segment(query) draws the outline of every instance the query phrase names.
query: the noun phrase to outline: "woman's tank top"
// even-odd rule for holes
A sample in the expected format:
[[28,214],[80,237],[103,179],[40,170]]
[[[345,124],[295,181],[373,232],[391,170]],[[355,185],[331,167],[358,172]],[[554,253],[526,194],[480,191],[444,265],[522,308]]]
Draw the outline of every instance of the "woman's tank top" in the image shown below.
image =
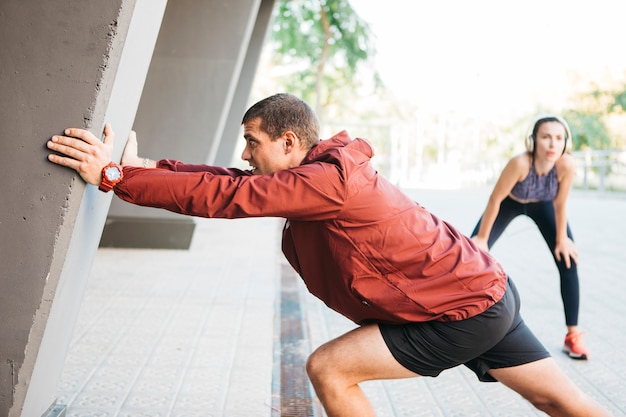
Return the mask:
[[532,161],[529,173],[523,181],[516,183],[510,193],[517,199],[524,202],[527,201],[544,201],[553,200],[557,194],[559,185],[556,170],[556,165],[544,176],[539,176],[536,171]]

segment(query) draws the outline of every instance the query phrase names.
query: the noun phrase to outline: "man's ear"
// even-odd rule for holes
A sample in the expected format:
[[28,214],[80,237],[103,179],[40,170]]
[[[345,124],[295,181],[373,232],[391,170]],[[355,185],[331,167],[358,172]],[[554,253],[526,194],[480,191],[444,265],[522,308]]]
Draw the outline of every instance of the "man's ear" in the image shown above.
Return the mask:
[[283,135],[283,139],[285,142],[285,153],[289,153],[293,151],[295,148],[300,146],[300,141],[297,135],[292,131],[286,131]]

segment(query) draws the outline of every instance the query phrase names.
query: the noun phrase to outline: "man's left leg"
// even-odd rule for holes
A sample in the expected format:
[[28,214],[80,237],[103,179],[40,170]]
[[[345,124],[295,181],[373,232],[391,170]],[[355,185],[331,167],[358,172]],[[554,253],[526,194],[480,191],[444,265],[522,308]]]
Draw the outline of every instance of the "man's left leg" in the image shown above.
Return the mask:
[[537,408],[551,416],[584,417],[608,417],[612,415],[578,388],[557,365],[552,357],[521,365],[507,368],[491,369],[488,373],[502,383],[517,392],[529,401]]
[[311,354],[307,362],[307,371],[317,395],[329,417],[352,416],[366,417],[375,416],[373,409],[358,385],[361,382],[369,380],[409,378],[420,376],[404,367],[393,357],[384,340],[377,325],[367,325],[351,331],[321,346]]

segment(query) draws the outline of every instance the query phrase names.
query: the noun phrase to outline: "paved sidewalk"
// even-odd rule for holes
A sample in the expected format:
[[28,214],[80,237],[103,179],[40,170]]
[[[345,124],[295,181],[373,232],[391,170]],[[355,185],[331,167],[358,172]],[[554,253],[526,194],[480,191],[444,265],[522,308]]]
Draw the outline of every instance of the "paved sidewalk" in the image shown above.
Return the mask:
[[[279,246],[281,219],[212,220],[200,219],[190,251],[99,249],[59,389],[59,402],[68,405],[67,417],[231,417],[280,416],[277,383],[277,305],[281,291],[280,270],[283,260]],[[624,242],[626,199],[574,193],[569,204],[569,219],[580,252],[581,300],[580,326],[587,331],[586,339],[592,355],[589,361],[573,361],[560,352],[565,330],[556,269],[535,226],[526,219],[517,219],[491,251],[515,281],[521,293],[525,320],[575,382],[618,416],[626,416],[626,360],[622,354],[626,341],[626,308],[622,294],[626,289],[626,246]],[[367,383],[363,386],[381,417],[410,416],[543,416],[503,385],[479,383],[473,374],[461,367],[442,373],[441,377]],[[470,232],[486,203],[487,191],[415,191],[408,191],[421,204],[465,233]],[[304,353],[356,326],[312,298],[299,282],[307,342]],[[323,416],[318,407],[313,414]]]
[[236,417],[269,416],[272,402],[274,300],[279,274],[279,228],[277,219],[207,220],[201,218],[190,251],[162,250],[102,249],[98,251],[59,390],[59,403],[68,404],[67,417],[188,417],[229,416]]

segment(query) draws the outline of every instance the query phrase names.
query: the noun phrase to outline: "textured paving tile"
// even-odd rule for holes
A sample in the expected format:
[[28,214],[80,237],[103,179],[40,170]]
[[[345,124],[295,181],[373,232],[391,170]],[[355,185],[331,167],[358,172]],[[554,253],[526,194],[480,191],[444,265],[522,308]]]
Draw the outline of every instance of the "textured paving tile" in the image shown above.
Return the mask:
[[230,221],[201,219],[190,251],[103,249],[98,251],[58,393],[58,401],[68,405],[68,417],[120,417],[265,416],[270,414],[274,315],[274,299],[276,292],[279,222],[275,219],[253,219]]

